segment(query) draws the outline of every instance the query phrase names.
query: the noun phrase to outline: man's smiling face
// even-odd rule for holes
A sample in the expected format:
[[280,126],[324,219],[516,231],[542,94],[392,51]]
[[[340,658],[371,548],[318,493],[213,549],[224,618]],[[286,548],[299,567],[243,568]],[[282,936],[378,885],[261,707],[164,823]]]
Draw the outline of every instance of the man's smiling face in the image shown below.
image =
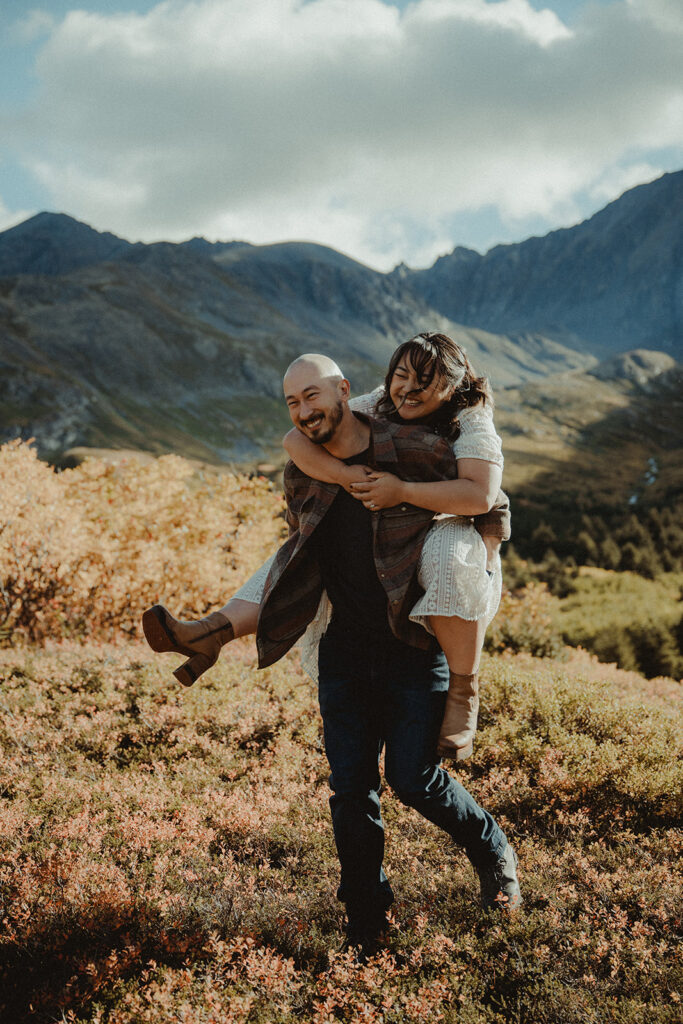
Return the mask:
[[295,427],[316,444],[323,445],[330,441],[342,420],[344,413],[343,399],[348,396],[348,383],[342,378],[324,376],[315,364],[303,362],[289,369],[284,382],[285,396],[291,419]]

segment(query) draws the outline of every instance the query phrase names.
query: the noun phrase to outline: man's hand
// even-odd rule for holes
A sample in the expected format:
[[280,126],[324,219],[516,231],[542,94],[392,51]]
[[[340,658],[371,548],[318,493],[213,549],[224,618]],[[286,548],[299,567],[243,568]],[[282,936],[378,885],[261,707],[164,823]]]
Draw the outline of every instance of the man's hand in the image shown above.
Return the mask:
[[399,477],[387,472],[370,471],[364,482],[353,484],[348,492],[361,501],[366,508],[373,510],[388,508],[399,504],[404,498],[404,483]]

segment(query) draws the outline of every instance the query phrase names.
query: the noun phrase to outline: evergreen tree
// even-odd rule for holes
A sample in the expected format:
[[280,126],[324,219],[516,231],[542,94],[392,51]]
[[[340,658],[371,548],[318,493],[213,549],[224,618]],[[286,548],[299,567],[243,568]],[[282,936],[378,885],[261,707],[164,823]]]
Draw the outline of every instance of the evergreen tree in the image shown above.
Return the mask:
[[672,631],[661,623],[646,622],[636,627],[632,626],[629,632],[638,664],[638,669],[649,678],[661,675],[677,677],[681,667],[681,657]]
[[607,569],[614,570],[618,570],[622,557],[622,553],[618,545],[612,536],[607,536],[600,544],[599,553],[600,551],[600,564]]
[[540,560],[543,552],[557,542],[557,536],[552,527],[543,519],[534,530],[531,537],[531,551],[532,557],[536,560]]
[[623,545],[621,553],[621,569],[627,571],[638,572],[639,551],[633,543],[629,541]]
[[590,534],[586,530],[582,530],[577,537],[577,548],[578,560],[580,564],[591,565],[595,565],[598,563],[599,555],[597,544]]
[[641,575],[647,578],[652,579],[661,572],[661,564],[653,546],[649,546],[639,551],[636,563],[636,571]]

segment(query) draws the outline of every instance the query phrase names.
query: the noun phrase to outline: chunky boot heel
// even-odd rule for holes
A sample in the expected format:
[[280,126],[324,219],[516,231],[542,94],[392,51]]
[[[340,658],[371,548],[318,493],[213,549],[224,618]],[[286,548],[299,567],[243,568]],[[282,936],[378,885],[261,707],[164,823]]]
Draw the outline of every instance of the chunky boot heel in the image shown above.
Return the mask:
[[143,632],[150,647],[157,652],[175,652],[186,656],[189,660],[173,672],[174,676],[185,686],[190,686],[217,661],[222,646],[234,638],[234,630],[230,621],[222,612],[215,612],[202,619],[194,621],[179,621],[160,605],[156,605],[144,612],[142,618]]
[[198,654],[193,657],[173,671],[174,676],[183,686],[190,687],[212,665],[204,654]]
[[461,675],[451,672],[449,688],[446,699],[444,718],[441,727],[437,747],[439,756],[461,761],[470,756],[473,750],[473,739],[476,731],[479,705],[478,688],[478,677],[476,673],[469,675]]

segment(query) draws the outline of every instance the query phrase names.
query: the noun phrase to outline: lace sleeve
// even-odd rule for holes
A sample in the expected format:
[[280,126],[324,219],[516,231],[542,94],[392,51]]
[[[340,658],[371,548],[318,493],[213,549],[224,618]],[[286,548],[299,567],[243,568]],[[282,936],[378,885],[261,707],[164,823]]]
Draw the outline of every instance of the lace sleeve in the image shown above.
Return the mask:
[[463,409],[459,417],[461,430],[460,435],[453,443],[453,450],[456,458],[473,458],[480,459],[494,463],[502,469],[504,464],[501,439],[495,430],[491,408],[487,405],[480,404],[469,408]]
[[383,386],[379,386],[371,392],[349,399],[349,408],[353,411],[362,413],[368,415],[375,415],[375,404],[384,392]]

